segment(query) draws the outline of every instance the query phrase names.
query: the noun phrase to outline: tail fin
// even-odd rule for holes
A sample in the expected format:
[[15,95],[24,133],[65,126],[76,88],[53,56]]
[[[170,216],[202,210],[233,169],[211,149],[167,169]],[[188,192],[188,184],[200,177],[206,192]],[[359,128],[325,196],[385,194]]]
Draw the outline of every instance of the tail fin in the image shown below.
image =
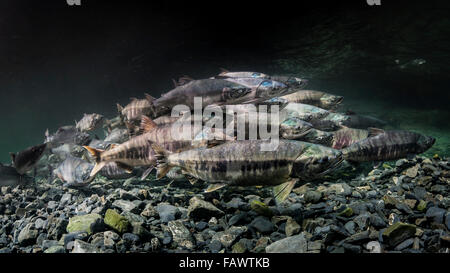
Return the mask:
[[96,162],[96,163],[94,167],[91,172],[90,177],[92,177],[94,176],[105,166],[107,162],[103,161],[102,163],[101,160],[101,153],[105,151],[98,149],[97,149],[87,146],[83,146],[94,158]]
[[153,102],[155,99],[155,98],[147,93],[144,93],[146,100],[151,104],[153,104]]
[[156,144],[152,144],[152,148],[155,152],[155,156],[157,160],[157,168],[156,166],[157,172],[157,179],[160,179],[166,175],[170,170],[173,166],[172,166],[168,163],[167,158],[171,153],[160,146]]

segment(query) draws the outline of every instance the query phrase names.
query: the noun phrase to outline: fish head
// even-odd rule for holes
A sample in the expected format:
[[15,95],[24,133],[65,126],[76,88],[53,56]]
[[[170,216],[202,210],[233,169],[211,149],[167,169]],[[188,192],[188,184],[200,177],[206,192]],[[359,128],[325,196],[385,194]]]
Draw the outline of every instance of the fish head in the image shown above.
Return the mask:
[[305,179],[314,179],[320,177],[333,170],[337,168],[343,160],[343,155],[341,151],[327,147],[319,145],[313,144],[308,143],[304,149],[301,154],[295,161],[293,167],[293,175],[300,178]]
[[293,87],[299,89],[303,89],[308,84],[308,80],[296,77],[286,76],[272,76],[271,79],[277,81],[281,82],[288,86],[289,87]]
[[280,124],[280,133],[284,139],[298,139],[305,135],[309,133],[313,127],[312,124],[311,124],[296,117],[292,117],[287,119]]
[[343,96],[339,96],[325,93],[320,99],[321,105],[324,108],[334,108],[340,104],[341,104],[344,98]]
[[269,99],[285,95],[288,91],[289,90],[287,85],[281,82],[266,79],[266,80],[261,81],[256,90],[256,97],[265,99]]
[[418,152],[420,153],[424,152],[433,146],[436,140],[435,138],[430,136],[420,135],[417,141],[418,148]]
[[317,144],[326,145],[324,146],[329,146],[332,144],[333,140],[333,134],[329,132],[319,130],[313,129],[315,130],[310,130],[310,131],[304,138],[305,141]]

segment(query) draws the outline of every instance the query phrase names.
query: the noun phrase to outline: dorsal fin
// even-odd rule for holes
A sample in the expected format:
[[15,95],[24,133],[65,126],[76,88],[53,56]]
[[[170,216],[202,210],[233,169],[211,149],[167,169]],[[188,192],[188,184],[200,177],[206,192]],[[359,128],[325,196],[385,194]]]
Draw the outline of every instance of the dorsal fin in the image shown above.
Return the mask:
[[173,85],[174,83],[174,88],[178,87],[179,86],[178,82],[174,79],[172,79]]
[[147,93],[144,93],[145,97],[148,102],[152,104],[155,99],[154,97]]
[[16,155],[15,153],[10,153],[10,156],[12,161],[13,167],[15,165],[15,161]]
[[130,100],[132,101],[134,101],[139,100],[135,97],[131,97]]
[[385,133],[386,132],[382,129],[376,128],[368,128],[369,133],[368,136],[368,137],[372,137],[377,135]]
[[48,138],[50,136],[48,127],[45,132],[45,137]]
[[192,77],[185,75],[184,76],[179,78],[178,85],[184,85],[192,81],[194,81],[194,79]]
[[222,74],[223,73],[227,73],[230,71],[224,68],[220,68]]
[[119,103],[115,104],[117,105],[117,109],[120,114],[122,113],[123,109],[123,108]]
[[144,115],[141,116],[140,133],[145,133],[149,132],[158,127],[158,126],[153,120],[148,117]]

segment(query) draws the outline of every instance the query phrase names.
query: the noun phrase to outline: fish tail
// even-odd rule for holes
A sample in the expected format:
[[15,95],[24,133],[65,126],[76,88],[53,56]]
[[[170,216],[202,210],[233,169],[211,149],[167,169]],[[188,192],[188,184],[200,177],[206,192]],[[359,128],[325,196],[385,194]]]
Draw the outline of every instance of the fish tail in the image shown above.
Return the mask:
[[98,149],[97,149],[87,146],[83,146],[94,158],[96,162],[95,166],[94,167],[91,172],[90,177],[93,177],[105,166],[107,162],[103,161],[102,163],[101,158],[101,154],[105,151]]
[[167,158],[170,154],[171,153],[160,146],[156,144],[152,144],[152,148],[155,152],[155,156],[157,160],[157,167],[156,165],[157,173],[157,179],[160,179],[166,175],[174,166],[170,165]]

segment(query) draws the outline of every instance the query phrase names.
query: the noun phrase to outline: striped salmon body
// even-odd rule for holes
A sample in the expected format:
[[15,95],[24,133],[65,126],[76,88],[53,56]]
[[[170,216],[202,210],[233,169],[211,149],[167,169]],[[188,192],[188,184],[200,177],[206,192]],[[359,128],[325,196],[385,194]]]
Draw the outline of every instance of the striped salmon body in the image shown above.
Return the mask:
[[150,114],[152,109],[151,106],[150,102],[146,99],[133,99],[122,111],[122,115],[126,117],[128,121],[131,121],[140,120],[141,116],[144,115],[148,115]]
[[207,149],[195,149],[176,154],[169,155],[168,159],[169,165],[181,167],[185,171],[193,176],[206,181],[219,183],[220,182],[235,185],[249,186],[254,185],[261,185],[272,186],[284,183],[290,176],[294,160],[301,154],[304,145],[300,142],[284,140],[280,140],[279,147],[274,151],[262,151],[261,146],[266,141],[250,140],[229,142],[222,145]]
[[401,158],[411,154],[416,154],[424,152],[434,144],[435,140],[434,138],[421,135],[413,132],[405,131],[388,131],[372,137],[367,138],[361,141],[355,143],[344,149],[343,152],[346,159],[359,162],[366,161],[372,161],[393,160]]
[[368,137],[369,133],[367,130],[348,128],[344,128],[335,132],[333,138],[333,142],[332,147],[335,149],[342,149]]
[[300,90],[300,91],[287,95],[280,97],[290,102],[308,104],[316,106],[320,106],[320,99],[324,93],[319,91],[307,90]]
[[146,134],[135,137],[128,141],[102,153],[101,156],[100,161],[111,162],[119,162],[125,164],[129,166],[144,166],[153,165],[155,162],[154,152],[151,146],[152,142],[147,138],[149,137]]

